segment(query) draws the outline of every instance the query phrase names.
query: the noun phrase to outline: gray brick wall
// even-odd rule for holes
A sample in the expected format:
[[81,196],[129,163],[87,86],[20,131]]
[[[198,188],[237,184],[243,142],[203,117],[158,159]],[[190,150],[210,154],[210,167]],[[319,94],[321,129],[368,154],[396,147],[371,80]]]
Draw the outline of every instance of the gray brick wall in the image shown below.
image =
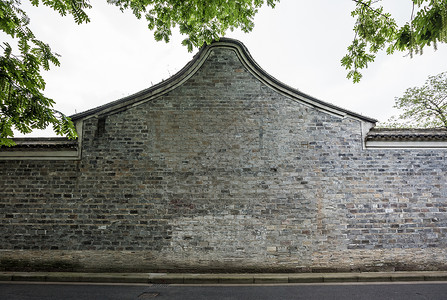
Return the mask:
[[247,70],[232,49],[215,48],[200,69],[181,86],[154,100],[102,116],[86,118],[83,127],[82,159],[78,161],[0,161],[0,268],[94,270],[168,270],[285,271],[447,269],[444,252],[447,242],[445,150],[366,150],[362,148],[361,121],[352,117],[341,118],[291,99],[259,81]]

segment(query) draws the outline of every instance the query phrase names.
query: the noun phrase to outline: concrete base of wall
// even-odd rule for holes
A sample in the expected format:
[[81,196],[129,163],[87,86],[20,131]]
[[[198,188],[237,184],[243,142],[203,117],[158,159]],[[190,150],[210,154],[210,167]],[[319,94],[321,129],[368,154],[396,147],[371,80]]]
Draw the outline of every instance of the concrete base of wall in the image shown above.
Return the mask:
[[204,261],[197,257],[192,257],[187,260],[173,260],[163,254],[147,251],[71,251],[51,250],[43,251],[21,250],[14,251],[10,250],[0,250],[0,271],[53,271],[76,272],[175,272],[210,273],[215,272],[234,273],[285,272],[290,273],[311,272],[315,273],[326,272],[368,272],[401,271],[447,271],[447,263],[445,257],[445,249],[427,249],[396,249],[374,250],[351,250],[332,252],[313,252],[312,264],[303,266],[298,263],[294,266],[289,265],[285,266],[268,262],[240,261],[225,259],[218,261]]
[[312,270],[321,269],[324,273],[332,269],[337,272],[344,271],[351,271],[372,272],[380,271],[384,272],[391,271],[438,271],[447,270],[446,252],[446,248],[410,248],[406,249],[399,249],[355,250],[314,252],[312,256]]

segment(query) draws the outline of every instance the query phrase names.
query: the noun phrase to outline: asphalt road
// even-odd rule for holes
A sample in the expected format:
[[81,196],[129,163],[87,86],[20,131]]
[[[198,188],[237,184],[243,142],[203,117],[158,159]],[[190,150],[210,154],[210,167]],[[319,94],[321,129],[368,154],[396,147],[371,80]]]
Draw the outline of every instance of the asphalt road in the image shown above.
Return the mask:
[[349,284],[305,284],[283,285],[245,285],[229,286],[215,285],[211,286],[169,285],[105,285],[30,283],[0,283],[0,300],[8,300],[71,299],[81,300],[88,299],[109,299],[113,300],[140,299],[152,299],[156,300],[169,299],[195,300],[206,299],[242,299],[246,300],[279,299],[373,299],[403,299],[407,300],[418,299],[447,299],[447,283],[413,283]]

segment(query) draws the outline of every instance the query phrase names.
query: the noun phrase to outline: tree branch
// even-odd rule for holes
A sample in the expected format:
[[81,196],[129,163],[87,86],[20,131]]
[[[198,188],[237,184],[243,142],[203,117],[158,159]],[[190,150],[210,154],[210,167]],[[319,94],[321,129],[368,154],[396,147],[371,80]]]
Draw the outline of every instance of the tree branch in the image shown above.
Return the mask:
[[354,2],[358,4],[363,5],[363,7],[383,17],[389,21],[391,21],[389,17],[389,16],[386,15],[373,8],[369,5],[360,0],[351,0]]
[[[438,104],[433,101],[429,98],[427,98],[427,101],[436,108],[432,109],[437,115],[438,113],[439,117],[446,127],[447,127],[447,121],[445,113],[438,105]],[[445,97],[444,98],[445,100]]]

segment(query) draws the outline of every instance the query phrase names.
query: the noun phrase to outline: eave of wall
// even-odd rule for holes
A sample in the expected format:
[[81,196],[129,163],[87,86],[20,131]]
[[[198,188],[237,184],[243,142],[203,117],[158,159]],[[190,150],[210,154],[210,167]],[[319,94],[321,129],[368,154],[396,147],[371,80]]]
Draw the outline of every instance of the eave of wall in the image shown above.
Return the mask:
[[442,128],[426,129],[402,129],[380,128],[373,128],[366,134],[365,145],[367,149],[443,149],[447,148],[447,130]]
[[419,141],[366,141],[366,149],[443,149],[447,148],[447,142],[441,142]]
[[31,138],[14,138],[13,140],[16,144],[16,146],[8,147],[0,147],[0,160],[81,160],[82,130],[82,126],[83,122],[78,122],[75,126],[79,136],[77,140],[70,140],[64,137],[48,138],[43,137]]

